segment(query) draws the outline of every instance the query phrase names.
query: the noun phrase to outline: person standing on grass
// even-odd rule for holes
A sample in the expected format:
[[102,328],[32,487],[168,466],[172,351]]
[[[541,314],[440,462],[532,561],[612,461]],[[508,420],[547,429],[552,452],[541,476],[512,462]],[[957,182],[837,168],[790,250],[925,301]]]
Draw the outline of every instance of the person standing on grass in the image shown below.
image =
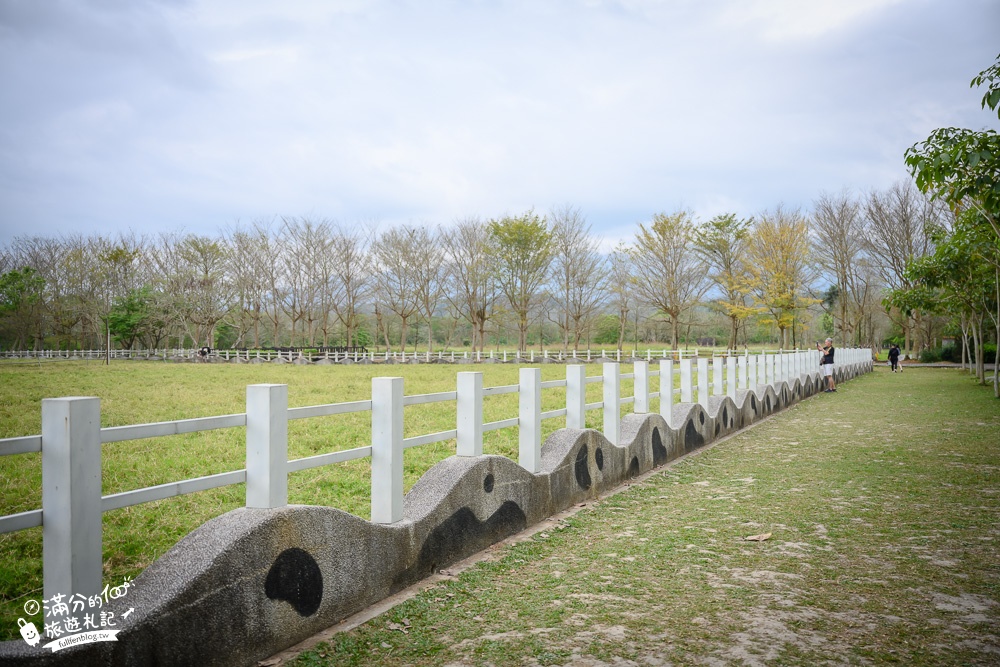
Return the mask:
[[891,366],[892,372],[897,372],[899,357],[900,353],[900,349],[897,344],[893,343],[890,348],[888,354],[888,358],[890,362]]
[[822,375],[826,378],[828,387],[825,392],[836,392],[834,375],[833,371],[834,367],[834,347],[832,338],[827,338],[823,345],[817,342],[817,349],[821,351],[823,355],[820,363],[821,367]]

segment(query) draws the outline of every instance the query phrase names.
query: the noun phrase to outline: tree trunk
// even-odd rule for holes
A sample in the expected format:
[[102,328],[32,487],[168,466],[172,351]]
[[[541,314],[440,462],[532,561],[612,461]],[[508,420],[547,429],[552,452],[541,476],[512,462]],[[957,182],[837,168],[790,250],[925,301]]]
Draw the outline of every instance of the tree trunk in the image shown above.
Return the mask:
[[619,328],[617,346],[617,351],[621,351],[622,349],[628,322],[627,317],[627,311],[623,310],[620,310],[619,319]]
[[427,350],[428,354],[433,353],[433,347],[434,341],[433,337],[432,314],[431,312],[428,312],[428,346]]
[[993,381],[995,398],[1000,398],[1000,264],[995,266],[995,293],[997,301],[997,311],[994,319],[995,329],[995,340],[997,344],[997,348],[994,358],[994,374]]
[[400,349],[401,352],[405,352],[405,349],[408,331],[408,322],[406,317],[401,317]]

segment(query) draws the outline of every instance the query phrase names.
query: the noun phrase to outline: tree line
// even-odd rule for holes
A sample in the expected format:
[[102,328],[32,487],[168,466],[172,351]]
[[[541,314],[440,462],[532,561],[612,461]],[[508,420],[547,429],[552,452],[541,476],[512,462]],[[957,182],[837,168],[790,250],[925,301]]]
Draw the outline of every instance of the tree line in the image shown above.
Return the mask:
[[877,346],[895,334],[910,352],[929,346],[948,323],[934,306],[890,297],[913,287],[912,261],[933,254],[940,231],[956,228],[951,210],[926,198],[909,182],[859,196],[822,194],[808,213],[779,206],[748,219],[726,213],[701,222],[688,211],[658,213],[638,225],[633,237],[606,250],[579,209],[567,205],[542,215],[532,211],[489,219],[467,217],[448,226],[404,225],[387,229],[305,217],[287,217],[236,224],[216,236],[168,232],[151,238],[131,233],[104,236],[16,237],[0,254],[0,344],[5,348],[99,349],[108,346],[155,348],[185,345],[238,347],[360,345],[431,350],[468,344],[475,351],[504,339],[522,351],[536,342],[577,350],[598,340],[622,346],[641,337],[677,347],[711,323],[725,322],[725,344],[734,349],[765,330],[767,341],[785,349],[809,344],[828,333],[844,344]]

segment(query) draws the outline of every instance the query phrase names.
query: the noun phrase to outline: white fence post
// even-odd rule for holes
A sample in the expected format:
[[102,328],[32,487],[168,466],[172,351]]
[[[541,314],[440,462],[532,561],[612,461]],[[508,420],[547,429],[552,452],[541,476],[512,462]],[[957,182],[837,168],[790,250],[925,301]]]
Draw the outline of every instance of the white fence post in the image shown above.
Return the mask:
[[541,426],[541,375],[540,368],[520,368],[519,373],[519,464],[533,474],[540,472]]
[[618,363],[606,362],[603,366],[603,432],[608,441],[615,445],[619,444],[620,426],[620,367]]
[[634,387],[634,397],[633,412],[639,414],[644,414],[649,412],[649,369],[647,361],[637,359],[634,363],[633,383]]
[[738,388],[744,390],[748,389],[748,362],[749,360],[747,356],[740,356],[737,361],[738,365],[738,376],[739,374]]
[[714,357],[712,360],[712,366],[713,388],[712,393],[715,395],[721,395],[723,392],[723,357]]
[[700,357],[698,360],[698,403],[707,410],[708,406],[709,389],[708,366],[708,358]]
[[566,395],[567,415],[566,428],[582,429],[586,428],[586,365],[567,365],[566,369],[567,391]]
[[474,457],[483,455],[483,374],[479,372],[458,372],[457,377],[457,404],[456,408],[457,430],[457,455]]
[[681,403],[693,403],[693,397],[692,358],[682,359],[680,360],[681,378]]
[[391,524],[403,518],[403,409],[404,382],[403,377],[377,377],[372,379],[372,404],[371,519],[372,523]]
[[42,499],[43,521],[43,594],[46,599],[59,594],[69,597],[75,594],[90,596],[100,593],[103,573],[102,546],[100,399],[95,397],[69,397],[42,400]]
[[734,399],[736,398],[737,386],[737,371],[736,357],[732,356],[726,357],[727,383],[727,389],[726,394],[730,397]]
[[666,422],[667,426],[672,426],[671,418],[673,403],[674,386],[673,369],[673,360],[664,359],[660,361],[659,368],[660,366],[659,387],[660,413]]
[[246,400],[247,425],[246,430],[246,506],[252,508],[277,508],[287,506],[288,387],[282,384],[247,385]]

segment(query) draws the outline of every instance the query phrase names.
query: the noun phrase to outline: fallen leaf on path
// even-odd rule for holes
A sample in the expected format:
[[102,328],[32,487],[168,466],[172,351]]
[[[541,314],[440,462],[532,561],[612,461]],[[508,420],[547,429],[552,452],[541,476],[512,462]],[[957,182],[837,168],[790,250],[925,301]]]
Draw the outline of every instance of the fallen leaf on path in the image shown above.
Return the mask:
[[764,541],[768,539],[772,536],[772,533],[768,532],[770,533],[766,533],[744,537],[745,541],[756,541],[760,542]]

